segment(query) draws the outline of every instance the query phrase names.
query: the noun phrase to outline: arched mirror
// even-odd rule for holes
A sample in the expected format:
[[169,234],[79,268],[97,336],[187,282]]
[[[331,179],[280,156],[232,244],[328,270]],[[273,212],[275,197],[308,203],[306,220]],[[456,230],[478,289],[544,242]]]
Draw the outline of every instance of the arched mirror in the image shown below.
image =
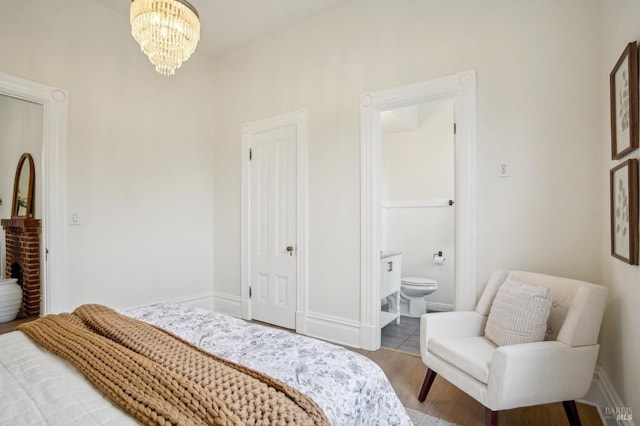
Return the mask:
[[33,218],[34,214],[34,194],[35,172],[34,162],[32,157],[29,153],[24,153],[19,160],[14,181],[14,186],[12,208],[12,218]]

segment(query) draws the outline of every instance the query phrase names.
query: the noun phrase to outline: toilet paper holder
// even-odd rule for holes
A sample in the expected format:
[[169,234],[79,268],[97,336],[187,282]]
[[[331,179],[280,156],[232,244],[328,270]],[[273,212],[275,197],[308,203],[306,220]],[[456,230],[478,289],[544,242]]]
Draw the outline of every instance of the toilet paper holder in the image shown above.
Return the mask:
[[444,262],[446,258],[443,256],[443,252],[442,251],[438,251],[438,252],[433,254],[433,259],[434,263],[439,264],[445,263]]

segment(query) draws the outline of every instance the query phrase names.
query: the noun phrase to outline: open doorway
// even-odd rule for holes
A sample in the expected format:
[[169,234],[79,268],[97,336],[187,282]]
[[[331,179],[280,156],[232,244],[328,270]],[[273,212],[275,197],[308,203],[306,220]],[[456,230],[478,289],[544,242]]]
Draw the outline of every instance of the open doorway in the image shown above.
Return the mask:
[[[419,353],[419,317],[428,311],[453,311],[455,296],[455,135],[454,99],[443,99],[380,112],[382,160],[381,175],[381,262],[388,264],[390,259],[401,270],[389,277],[386,269],[381,268],[381,283],[386,283],[388,291],[381,295],[381,346],[415,353]],[[389,319],[401,314],[401,320],[386,324],[385,319]]]
[[455,229],[451,259],[455,259],[453,270],[453,309],[469,309],[475,307],[476,297],[476,224],[476,101],[475,70],[470,70],[435,80],[363,95],[361,101],[362,198],[361,202],[362,226],[361,251],[361,348],[375,350],[380,347],[381,337],[380,329],[381,305],[381,261],[382,251],[387,241],[383,241],[383,144],[382,115],[386,112],[440,102],[449,102],[452,107],[456,128],[454,158],[454,197],[451,201],[455,203],[454,216]]
[[[65,263],[66,255],[66,172],[68,110],[68,94],[64,90],[0,72],[0,94],[8,103],[21,109],[26,105],[31,112],[27,113],[30,121],[36,119],[41,121],[36,127],[41,130],[36,131],[41,135],[40,148],[32,147],[33,150],[39,149],[40,164],[36,164],[36,176],[40,184],[36,191],[40,198],[36,202],[37,214],[42,214],[41,249],[41,261],[43,265],[41,315],[60,312],[70,309],[65,304],[67,300],[65,291],[66,273]],[[13,173],[17,164],[16,158],[16,164],[11,167]],[[22,123],[31,126],[33,123]],[[3,204],[8,201],[3,198]]]

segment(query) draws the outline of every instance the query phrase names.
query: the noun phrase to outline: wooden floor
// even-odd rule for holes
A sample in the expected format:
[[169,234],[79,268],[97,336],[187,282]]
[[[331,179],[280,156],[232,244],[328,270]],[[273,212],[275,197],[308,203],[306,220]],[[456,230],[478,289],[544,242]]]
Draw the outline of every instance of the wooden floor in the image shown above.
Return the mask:
[[14,331],[17,326],[22,323],[31,321],[37,318],[21,318],[13,321],[2,323],[0,323],[0,334],[8,333],[9,332]]
[[[476,401],[459,390],[440,377],[436,378],[425,402],[421,403],[416,399],[426,372],[426,367],[419,356],[391,349],[383,348],[374,352],[352,349],[366,356],[378,364],[385,372],[404,406],[408,407],[463,426],[479,426],[484,425],[484,407]],[[561,403],[553,403],[539,406],[500,411],[499,425],[536,426],[567,426],[568,422]],[[578,403],[578,409],[581,421],[583,426],[603,426],[595,406]]]

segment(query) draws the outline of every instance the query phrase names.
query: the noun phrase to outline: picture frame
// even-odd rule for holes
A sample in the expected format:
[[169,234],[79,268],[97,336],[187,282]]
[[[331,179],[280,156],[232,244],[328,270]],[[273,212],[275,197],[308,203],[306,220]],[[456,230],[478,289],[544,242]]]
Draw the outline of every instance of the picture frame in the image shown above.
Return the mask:
[[610,212],[611,228],[611,255],[616,258],[632,265],[638,265],[638,225],[639,214],[638,195],[638,158],[624,161],[610,170],[610,200],[611,208]]
[[638,60],[637,41],[629,42],[610,74],[610,103],[611,125],[611,145],[612,159],[620,159],[630,152],[638,148],[638,96]]

